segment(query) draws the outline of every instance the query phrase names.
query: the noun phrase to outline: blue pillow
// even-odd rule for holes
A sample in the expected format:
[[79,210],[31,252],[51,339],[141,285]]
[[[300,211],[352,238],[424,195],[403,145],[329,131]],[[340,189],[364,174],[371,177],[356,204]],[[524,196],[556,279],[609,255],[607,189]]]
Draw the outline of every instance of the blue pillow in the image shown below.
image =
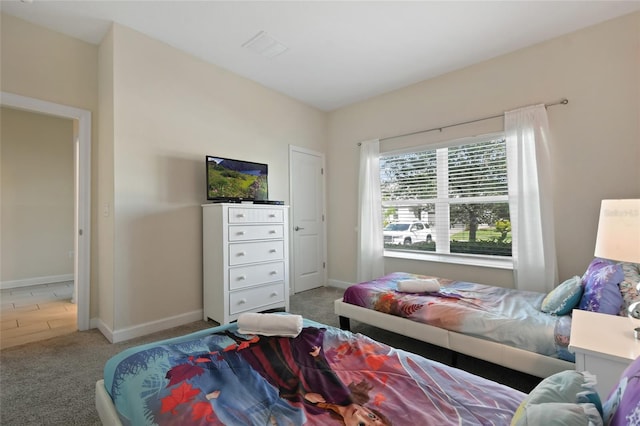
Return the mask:
[[[586,372],[579,372],[572,370],[566,370],[543,379],[529,394],[522,402],[514,414],[510,426],[523,426],[547,424],[579,425],[594,424],[602,424],[602,414],[603,410],[601,401],[595,388],[596,379],[593,374]],[[556,416],[556,422],[550,421]]]
[[530,392],[521,405],[549,403],[593,403],[600,413],[602,410],[602,404],[595,388],[597,381],[596,376],[588,372],[578,372],[574,370],[565,370],[554,374],[544,379]]
[[551,291],[547,295],[543,300],[541,306],[541,310],[544,312],[555,315],[564,315],[568,314],[577,306],[581,299],[583,292],[582,282],[580,276],[575,276],[568,279]]
[[564,403],[554,403],[550,402],[548,403],[530,405],[524,408],[524,412],[518,418],[514,417],[511,424],[514,426],[529,426],[552,425],[572,426],[601,425],[603,424],[602,418],[592,404]]
[[580,302],[579,309],[589,311],[608,314],[618,315],[621,307],[623,303],[623,299],[620,290],[619,285],[624,279],[624,273],[620,264],[603,259],[595,258],[591,263],[582,278],[582,282],[584,287],[584,292]]

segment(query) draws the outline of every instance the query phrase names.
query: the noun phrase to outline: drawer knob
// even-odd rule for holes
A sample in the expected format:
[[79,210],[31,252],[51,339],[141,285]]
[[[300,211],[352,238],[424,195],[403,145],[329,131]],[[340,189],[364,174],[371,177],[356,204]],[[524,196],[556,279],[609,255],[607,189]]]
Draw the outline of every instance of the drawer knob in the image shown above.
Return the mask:
[[238,252],[237,256],[241,257],[246,255],[246,252],[242,251],[240,252]]
[[237,279],[238,281],[242,281],[246,279],[246,276],[244,275],[240,275],[242,276],[238,276]]
[[277,251],[277,249],[273,248],[274,249],[270,249],[270,253],[276,253]]
[[271,272],[270,270],[270,275],[277,275],[277,271],[273,270]]
[[270,297],[275,297],[279,294],[278,293],[274,291],[274,292],[271,293]]
[[245,214],[241,213],[237,214],[237,217],[242,218],[246,217],[245,216]]
[[269,217],[275,217],[277,216],[273,213],[269,214]]
[[247,301],[244,297],[242,300],[241,298],[238,302],[239,305],[245,304]]
[[271,234],[276,234],[276,230],[273,230],[273,229],[268,232]]
[[243,236],[241,235],[245,235],[245,231],[239,231],[238,230],[237,235]]

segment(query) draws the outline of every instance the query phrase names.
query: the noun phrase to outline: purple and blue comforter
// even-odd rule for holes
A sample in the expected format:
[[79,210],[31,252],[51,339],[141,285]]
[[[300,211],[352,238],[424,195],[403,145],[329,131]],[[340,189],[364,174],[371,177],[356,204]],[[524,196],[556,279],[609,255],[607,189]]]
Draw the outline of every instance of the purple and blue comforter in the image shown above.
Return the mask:
[[237,333],[235,325],[219,327],[183,337],[129,349],[109,360],[105,368],[105,384],[123,424],[144,425],[338,425],[342,424],[447,425],[504,425],[509,423],[515,411],[526,395],[518,391],[469,373],[385,345],[364,336],[306,321],[303,330],[296,338],[244,335]]
[[[377,279],[352,286],[345,291],[343,298],[344,302],[409,319],[452,331],[486,339],[529,351],[574,362],[576,357],[567,350],[571,325],[571,315],[557,316],[541,312],[540,307],[545,294],[504,288],[401,272],[395,272]],[[440,291],[429,293],[406,293],[398,292],[397,283],[402,280],[436,278],[440,285]]]

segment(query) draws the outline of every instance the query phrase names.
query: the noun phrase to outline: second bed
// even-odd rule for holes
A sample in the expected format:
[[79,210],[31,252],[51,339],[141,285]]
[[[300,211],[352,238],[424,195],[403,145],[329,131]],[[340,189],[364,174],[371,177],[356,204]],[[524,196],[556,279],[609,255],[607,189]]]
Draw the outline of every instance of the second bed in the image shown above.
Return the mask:
[[[467,355],[540,377],[547,377],[557,372],[575,368],[573,355],[568,350],[571,321],[571,315],[551,315],[543,312],[539,309],[545,294],[529,292],[400,272],[395,272],[374,280],[349,287],[342,298],[335,301],[335,313],[339,315],[342,328],[349,329],[349,318],[452,350]],[[439,290],[420,294],[397,292],[400,281],[419,280],[438,280]]]

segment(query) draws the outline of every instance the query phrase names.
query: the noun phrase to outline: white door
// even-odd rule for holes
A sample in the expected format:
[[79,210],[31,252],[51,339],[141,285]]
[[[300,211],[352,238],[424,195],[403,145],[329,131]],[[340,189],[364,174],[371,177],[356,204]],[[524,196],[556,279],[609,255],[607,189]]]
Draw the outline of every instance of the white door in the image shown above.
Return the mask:
[[292,269],[292,291],[296,293],[325,285],[326,280],[325,249],[324,194],[324,155],[302,148],[290,146],[290,187],[291,192],[290,221],[292,241],[292,249],[290,253]]

